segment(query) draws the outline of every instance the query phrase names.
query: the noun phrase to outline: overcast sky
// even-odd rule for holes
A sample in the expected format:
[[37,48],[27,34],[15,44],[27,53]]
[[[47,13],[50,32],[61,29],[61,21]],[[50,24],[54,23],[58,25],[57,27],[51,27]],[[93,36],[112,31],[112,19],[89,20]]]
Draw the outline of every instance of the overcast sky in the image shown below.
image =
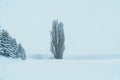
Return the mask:
[[3,27],[1,28],[7,29],[10,34],[11,35],[15,38],[16,38],[19,43],[20,41],[26,50],[27,54],[32,53],[38,53],[42,54],[46,53],[50,53],[49,49],[50,45],[50,33],[49,35],[52,25],[53,18],[54,19],[58,19],[64,23],[64,27],[66,40],[65,44],[66,46],[65,54],[80,54],[78,55],[87,54],[120,54],[120,0],[0,0],[0,23]]

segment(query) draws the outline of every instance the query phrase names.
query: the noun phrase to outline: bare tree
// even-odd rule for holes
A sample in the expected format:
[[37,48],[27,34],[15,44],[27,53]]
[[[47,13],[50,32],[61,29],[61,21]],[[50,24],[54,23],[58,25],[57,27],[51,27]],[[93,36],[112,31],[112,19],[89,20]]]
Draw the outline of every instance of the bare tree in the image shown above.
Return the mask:
[[63,57],[63,53],[65,49],[65,44],[64,46],[65,39],[64,34],[63,23],[62,22],[58,22],[58,20],[54,20],[52,24],[51,37],[51,51],[53,54],[55,59],[62,59]]

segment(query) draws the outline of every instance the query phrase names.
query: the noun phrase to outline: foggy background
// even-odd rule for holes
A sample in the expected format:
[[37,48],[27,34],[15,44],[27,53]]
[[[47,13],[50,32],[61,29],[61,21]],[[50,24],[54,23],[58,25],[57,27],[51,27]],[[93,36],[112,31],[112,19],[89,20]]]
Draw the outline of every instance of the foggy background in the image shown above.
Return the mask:
[[58,19],[64,23],[65,37],[66,38],[65,43],[66,49],[64,54],[67,55],[71,54],[74,55],[82,55],[86,54],[93,55],[99,55],[103,54],[108,55],[112,55],[110,54],[116,55],[120,54],[120,1],[118,0],[0,0],[0,25],[9,32],[12,37],[16,38],[16,40],[22,44],[28,54],[32,54],[36,53],[43,54],[52,54],[49,50],[50,46],[50,31],[52,27],[52,22],[54,19]]

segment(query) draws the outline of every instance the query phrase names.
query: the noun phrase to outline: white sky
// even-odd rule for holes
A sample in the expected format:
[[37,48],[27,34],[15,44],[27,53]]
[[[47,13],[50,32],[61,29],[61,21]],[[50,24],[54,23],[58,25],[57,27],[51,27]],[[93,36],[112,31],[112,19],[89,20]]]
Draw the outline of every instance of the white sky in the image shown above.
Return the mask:
[[8,31],[13,37],[17,39],[17,41],[22,43],[22,44],[26,50],[27,54],[32,53],[38,53],[42,54],[46,53],[50,53],[49,49],[50,45],[50,40],[49,35],[52,25],[53,18],[54,19],[58,19],[64,23],[65,34],[66,40],[66,49],[64,54],[115,54],[120,54],[120,0],[0,0],[0,23],[3,27],[3,28],[8,30]]

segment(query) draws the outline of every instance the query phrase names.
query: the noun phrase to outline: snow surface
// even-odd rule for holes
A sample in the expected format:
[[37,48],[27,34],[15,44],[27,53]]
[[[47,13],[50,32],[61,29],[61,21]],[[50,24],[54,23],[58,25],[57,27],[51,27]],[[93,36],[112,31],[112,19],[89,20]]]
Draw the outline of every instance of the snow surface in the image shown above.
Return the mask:
[[0,57],[0,80],[120,80],[120,59],[116,59],[96,60],[97,59],[89,60],[63,60],[45,59],[27,59],[26,61],[16,60],[8,58]]
[[[9,58],[0,57],[0,80],[120,80],[120,54],[119,56],[120,50],[120,21],[120,0],[0,0],[0,24],[2,28],[7,29],[10,34],[15,38],[16,38],[18,42],[21,42],[26,51],[27,55],[27,60],[23,61],[18,59],[16,60]],[[57,18],[62,21],[64,24],[66,43],[65,41],[66,48],[64,58],[63,60],[56,60],[52,59],[52,55],[49,50],[50,46],[50,33],[52,20]],[[35,53],[41,53],[47,55],[35,54]],[[71,56],[68,54],[72,54]]]

